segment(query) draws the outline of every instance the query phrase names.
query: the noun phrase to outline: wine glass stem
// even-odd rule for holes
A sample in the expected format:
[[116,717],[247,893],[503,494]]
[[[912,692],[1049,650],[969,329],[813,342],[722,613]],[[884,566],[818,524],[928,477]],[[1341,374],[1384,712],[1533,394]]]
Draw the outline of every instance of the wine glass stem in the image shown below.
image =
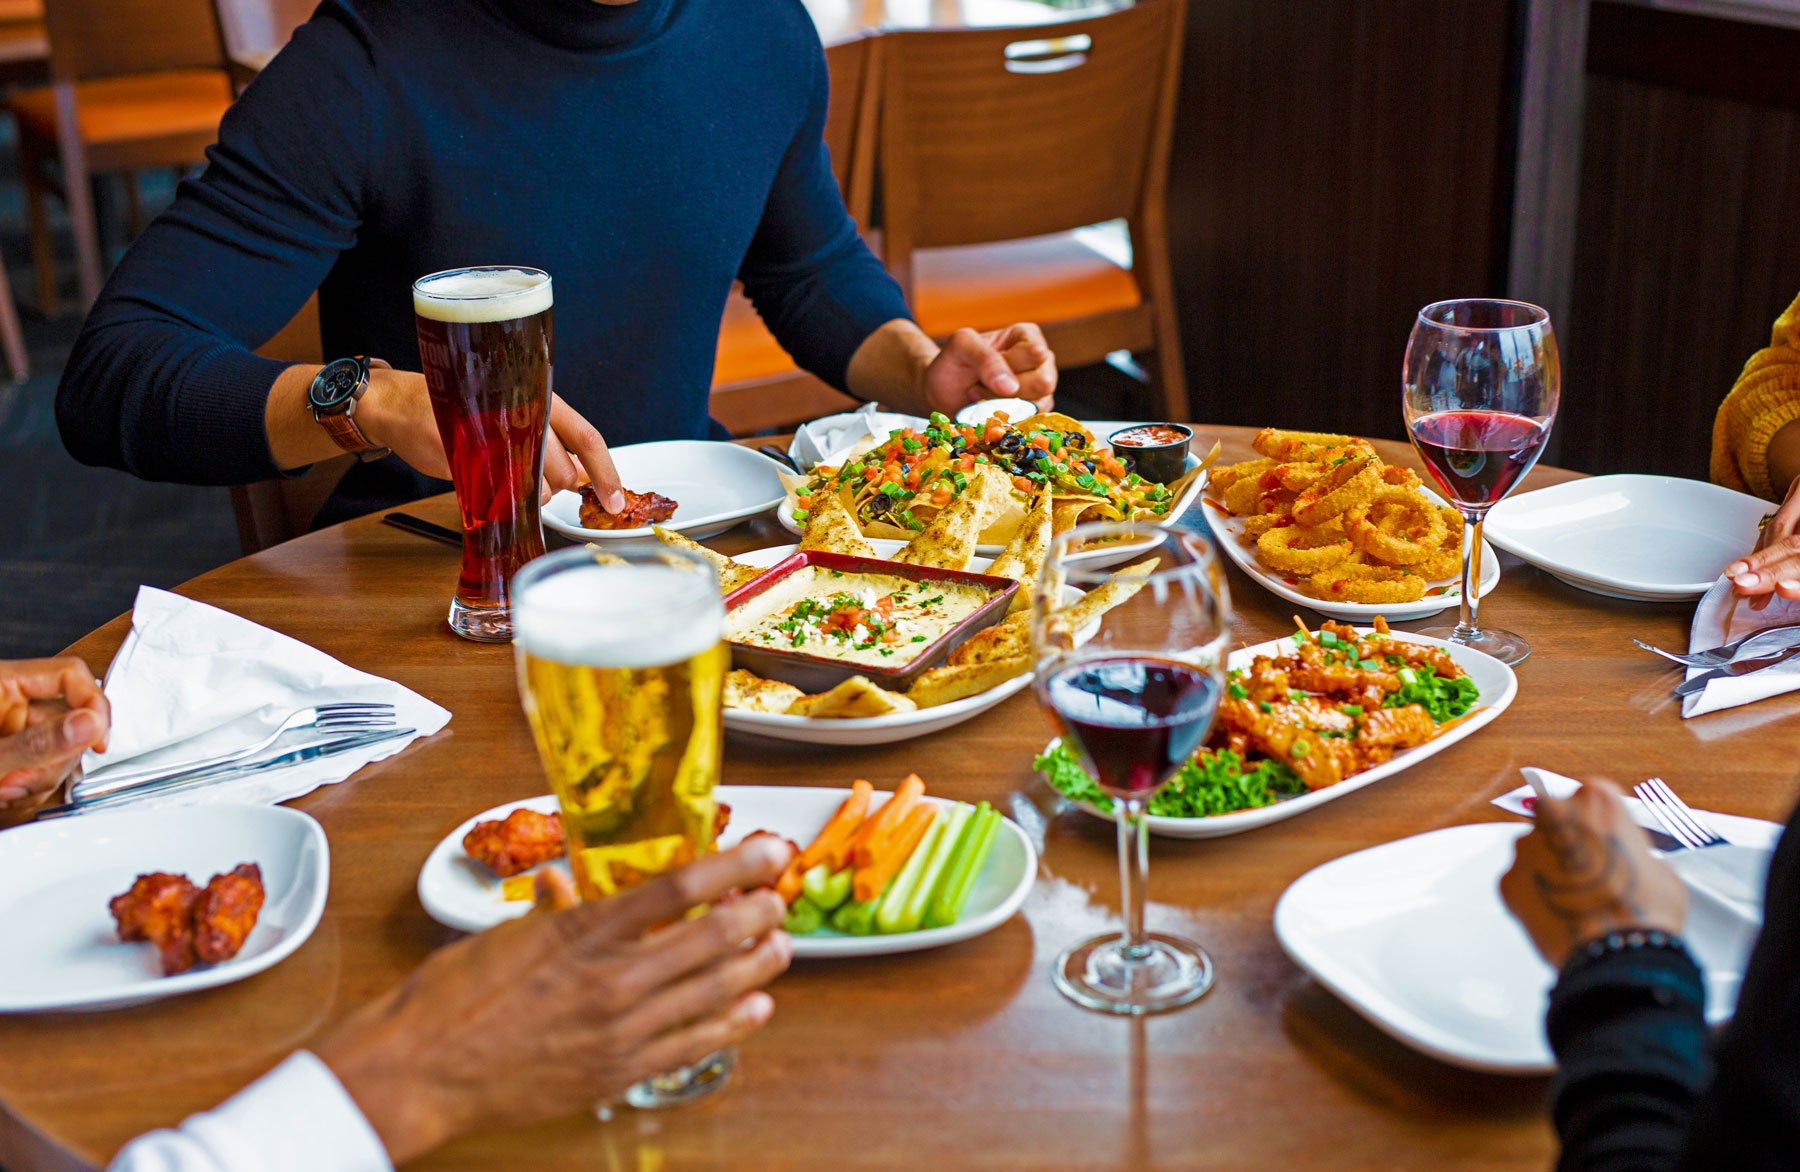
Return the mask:
[[1478,632],[1479,589],[1482,573],[1481,561],[1483,544],[1482,533],[1485,513],[1480,512],[1465,512],[1465,523],[1459,621],[1454,635],[1465,638]]
[[1121,878],[1121,902],[1125,925],[1125,934],[1121,951],[1127,960],[1140,960],[1151,954],[1145,931],[1145,887],[1147,880],[1147,830],[1144,820],[1145,805],[1136,798],[1122,801],[1121,816],[1117,823]]

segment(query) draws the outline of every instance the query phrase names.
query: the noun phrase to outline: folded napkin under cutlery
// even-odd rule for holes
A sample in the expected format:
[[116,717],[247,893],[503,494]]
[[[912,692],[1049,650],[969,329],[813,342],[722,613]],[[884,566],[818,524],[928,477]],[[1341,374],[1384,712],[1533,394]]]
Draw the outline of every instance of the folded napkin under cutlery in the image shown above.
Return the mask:
[[855,411],[826,416],[799,427],[789,448],[789,454],[800,470],[806,471],[850,445],[871,436],[885,437],[892,429],[920,425],[917,417],[882,410],[878,404],[868,403]]
[[[1800,655],[1792,655],[1745,674],[1713,673],[1703,669],[1688,669],[1682,700],[1682,716],[1688,718],[1747,704],[1800,688]],[[1765,610],[1750,610],[1750,599],[1733,595],[1730,581],[1721,577],[1698,603],[1690,629],[1690,652],[1697,652],[1729,643],[1759,630],[1800,621],[1800,604],[1773,596]]]
[[[400,752],[415,739],[436,733],[448,723],[451,713],[398,683],[351,668],[313,647],[212,606],[148,587],[139,588],[131,629],[106,674],[105,690],[113,710],[108,752],[84,757],[84,778],[100,781],[111,771],[132,773],[210,756],[256,742],[278,727],[290,713],[309,706],[350,701],[380,702],[393,706],[394,726],[416,733],[277,767],[246,771],[215,783],[107,802],[106,808],[223,802],[274,804],[347,779],[364,766]],[[332,733],[286,736],[252,761],[338,738]]]

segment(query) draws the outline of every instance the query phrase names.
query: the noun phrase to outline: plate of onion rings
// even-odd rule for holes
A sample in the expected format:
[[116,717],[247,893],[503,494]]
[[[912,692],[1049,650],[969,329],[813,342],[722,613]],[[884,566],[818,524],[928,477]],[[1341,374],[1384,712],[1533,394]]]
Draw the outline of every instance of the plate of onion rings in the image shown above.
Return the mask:
[[[1258,458],[1212,469],[1206,495],[1207,516],[1225,552],[1242,570],[1279,597],[1338,620],[1367,621],[1379,613],[1396,622],[1422,618],[1460,604],[1463,521],[1460,513],[1424,485],[1411,469],[1384,463],[1369,442],[1354,437],[1267,428],[1251,441]],[[1499,556],[1483,541],[1479,593],[1485,596],[1500,580]]]

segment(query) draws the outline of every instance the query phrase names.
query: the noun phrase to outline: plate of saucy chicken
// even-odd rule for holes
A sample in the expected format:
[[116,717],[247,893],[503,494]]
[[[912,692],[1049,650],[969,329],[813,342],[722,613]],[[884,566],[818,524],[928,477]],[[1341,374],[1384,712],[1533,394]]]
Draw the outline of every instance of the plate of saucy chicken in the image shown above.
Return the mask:
[[323,914],[329,882],[329,852],[323,829],[311,817],[289,808],[222,804],[93,814],[24,825],[0,835],[0,930],[9,945],[0,952],[0,1013],[122,1008],[242,980],[281,962],[309,938]]
[[[1209,838],[1236,834],[1290,818],[1399,773],[1466,738],[1494,720],[1511,704],[1518,687],[1512,669],[1484,653],[1426,636],[1390,630],[1379,616],[1371,628],[1357,628],[1327,620],[1319,628],[1234,651],[1229,658],[1226,691],[1209,740],[1149,802],[1146,823],[1151,833],[1178,838]],[[1096,786],[1073,750],[1054,738],[1035,764],[1053,787],[1091,815],[1113,819],[1113,801]]]
[[730,442],[669,440],[624,446],[610,450],[626,496],[626,509],[610,516],[600,506],[591,488],[557,492],[541,511],[545,526],[573,540],[589,541],[652,539],[655,525],[698,539],[714,535],[780,504],[786,493],[779,474],[780,465],[755,450]]

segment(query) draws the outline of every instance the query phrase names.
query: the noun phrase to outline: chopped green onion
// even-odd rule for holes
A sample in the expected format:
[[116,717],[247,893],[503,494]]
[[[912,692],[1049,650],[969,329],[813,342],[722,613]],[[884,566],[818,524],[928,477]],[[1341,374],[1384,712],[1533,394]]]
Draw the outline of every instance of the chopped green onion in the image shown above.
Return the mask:
[[1249,691],[1240,683],[1234,681],[1228,684],[1227,691],[1229,697],[1233,699],[1241,700],[1249,698]]

